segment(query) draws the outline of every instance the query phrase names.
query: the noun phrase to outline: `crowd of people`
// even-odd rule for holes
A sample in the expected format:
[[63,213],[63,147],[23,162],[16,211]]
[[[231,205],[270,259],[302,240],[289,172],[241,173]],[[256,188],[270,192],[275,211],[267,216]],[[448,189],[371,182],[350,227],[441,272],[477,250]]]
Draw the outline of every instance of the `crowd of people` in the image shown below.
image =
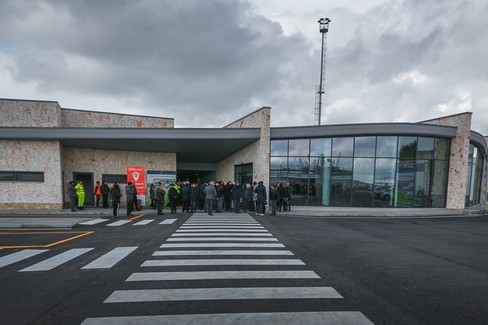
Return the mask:
[[[242,184],[230,181],[211,181],[202,184],[183,182],[181,186],[177,182],[170,184],[166,191],[162,183],[152,184],[149,189],[149,206],[156,210],[158,215],[163,215],[163,209],[165,205],[170,207],[171,214],[177,213],[177,207],[181,206],[182,212],[193,213],[202,210],[210,215],[214,213],[229,212],[240,213],[241,209],[245,213],[252,212],[263,217],[269,200],[269,209],[270,215],[274,215],[278,212],[289,212],[291,207],[292,188],[288,182],[284,186],[282,183],[272,184],[268,192],[262,181],[251,183]],[[122,192],[120,185],[115,182],[109,187],[108,181],[97,181],[94,188],[95,206],[99,208],[100,200],[104,209],[108,208],[108,199],[111,198],[114,218],[118,218],[119,214]],[[72,212],[83,209],[85,195],[82,181],[70,181],[67,190],[71,203],[70,207]],[[124,190],[127,206],[127,217],[133,212],[142,210],[137,197],[137,191],[135,186],[132,182],[128,182]]]

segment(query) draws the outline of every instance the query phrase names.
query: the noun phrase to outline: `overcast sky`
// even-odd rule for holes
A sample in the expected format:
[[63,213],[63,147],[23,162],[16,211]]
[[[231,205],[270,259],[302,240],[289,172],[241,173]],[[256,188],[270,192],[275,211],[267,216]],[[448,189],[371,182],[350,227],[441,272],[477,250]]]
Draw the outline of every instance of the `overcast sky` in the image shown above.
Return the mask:
[[252,0],[248,1],[218,0],[96,0],[44,1],[0,0],[0,97],[58,101],[63,108],[175,117],[175,127],[221,127],[263,106],[272,106],[272,126],[313,125],[316,87],[319,83],[321,37],[316,20],[325,16],[332,20],[327,38],[327,55],[322,124],[405,121],[412,122],[469,111],[473,113],[473,130],[488,136],[488,0],[408,0],[390,1],[368,0]]

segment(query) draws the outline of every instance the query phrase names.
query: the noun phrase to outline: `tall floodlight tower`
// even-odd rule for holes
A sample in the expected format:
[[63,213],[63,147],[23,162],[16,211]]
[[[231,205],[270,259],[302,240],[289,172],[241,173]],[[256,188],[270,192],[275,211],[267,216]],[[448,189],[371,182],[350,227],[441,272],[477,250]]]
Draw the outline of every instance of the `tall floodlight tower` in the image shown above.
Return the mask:
[[[318,89],[316,98],[315,119],[315,125],[321,125],[322,101],[322,96],[324,93],[325,68],[326,58],[326,36],[328,32],[330,20],[329,18],[322,18],[318,20],[319,26],[319,30],[322,35],[322,43],[321,58],[320,81]],[[316,101],[318,96],[318,102]]]

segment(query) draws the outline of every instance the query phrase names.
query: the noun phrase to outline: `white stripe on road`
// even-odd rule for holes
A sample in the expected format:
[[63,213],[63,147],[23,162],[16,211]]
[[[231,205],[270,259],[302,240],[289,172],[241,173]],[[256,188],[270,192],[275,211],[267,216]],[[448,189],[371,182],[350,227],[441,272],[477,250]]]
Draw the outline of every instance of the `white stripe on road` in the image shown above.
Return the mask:
[[112,267],[139,247],[118,247],[101,256],[97,259],[82,268],[83,269],[107,269]]
[[321,279],[314,271],[284,271],[205,271],[183,272],[154,272],[134,273],[127,278],[126,282],[145,281],[159,281],[182,280],[190,280],[241,279]]
[[183,226],[187,227],[191,226],[195,227],[206,226],[241,226],[256,227],[261,225],[258,223],[239,223],[223,222],[207,223],[209,222],[201,223],[188,223],[188,222],[183,225]]
[[161,222],[159,223],[162,224],[170,224],[174,223],[177,219],[166,219]]
[[282,248],[286,247],[282,244],[270,243],[190,243],[188,244],[185,243],[181,244],[162,244],[159,248],[181,248],[200,247],[198,248],[205,247],[221,247],[219,248],[227,247],[231,248],[236,247],[245,247],[256,248],[261,247],[266,248],[264,247],[271,248]]
[[25,249],[20,251],[4,256],[0,258],[0,268],[4,267],[6,266],[23,260],[37,255],[42,253],[48,251],[48,249],[41,249],[37,250],[31,249]]
[[199,237],[194,238],[192,237],[187,237],[185,238],[168,238],[167,241],[170,242],[190,242],[211,241],[231,241],[235,242],[246,241],[278,241],[278,239],[274,238],[269,238],[253,237],[249,238],[237,237]]
[[268,237],[272,237],[272,234],[266,233],[240,233],[238,232],[234,233],[230,233],[222,232],[224,233],[216,232],[207,232],[203,233],[176,233],[170,236],[173,237],[180,237],[201,236],[253,236]]
[[190,233],[207,232],[211,231],[226,232],[241,232],[250,233],[265,232],[267,233],[268,231],[264,229],[223,229],[213,228],[214,227],[207,229],[190,229],[186,230],[184,229],[180,229],[176,230],[176,233]]
[[95,219],[87,221],[80,223],[80,225],[93,225],[97,224],[111,220],[112,219],[108,219],[98,218],[99,219]]
[[251,224],[260,224],[256,221],[246,220],[205,220],[199,221],[191,220],[191,219],[184,223],[187,224],[195,224],[212,223],[210,224],[217,223],[225,223],[234,224],[238,223]]
[[136,290],[121,290],[113,292],[103,303],[122,303],[145,302],[178,301],[226,300],[245,299],[338,299],[343,298],[337,291],[330,287],[260,287],[248,288],[209,288],[187,289],[158,289]]
[[167,315],[141,316],[132,316],[93,318],[88,318],[80,325],[128,325],[135,324],[154,325],[167,324],[178,325],[197,324],[242,325],[269,324],[305,324],[309,325],[340,324],[375,325],[359,311],[331,311],[329,312],[287,312],[265,313],[240,313],[216,314]]
[[223,255],[295,255],[291,252],[286,250],[174,250],[172,251],[157,251],[151,255],[154,256],[190,256],[192,255],[203,256],[207,255],[211,256],[216,255],[222,256]]
[[152,219],[145,219],[147,220],[142,220],[134,224],[133,226],[137,226],[146,225],[156,220]]
[[52,257],[43,261],[21,270],[18,272],[44,271],[48,271],[69,261],[94,249],[95,248],[81,248],[77,249],[72,249],[65,252]]
[[106,225],[108,226],[119,226],[132,222],[132,220],[120,220],[109,224]]
[[297,259],[185,259],[181,260],[148,260],[143,263],[140,267],[156,267],[179,266],[214,266],[237,265],[301,265],[305,265],[301,260]]
[[262,226],[220,226],[216,225],[210,226],[189,226],[183,225],[179,228],[182,229],[212,229],[210,228],[217,229],[266,229]]

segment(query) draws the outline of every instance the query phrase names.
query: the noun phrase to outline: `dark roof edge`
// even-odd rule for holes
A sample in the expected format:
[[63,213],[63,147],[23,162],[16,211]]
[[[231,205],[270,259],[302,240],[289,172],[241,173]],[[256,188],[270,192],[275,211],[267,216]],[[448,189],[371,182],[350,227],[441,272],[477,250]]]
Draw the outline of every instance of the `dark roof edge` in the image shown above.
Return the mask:
[[61,109],[61,107],[58,101],[48,100],[42,100],[24,99],[6,98],[0,98],[0,100],[14,101],[23,102],[37,102],[52,103],[56,103]]
[[479,149],[483,151],[481,152],[483,156],[484,158],[488,152],[488,145],[484,136],[481,134],[475,131],[471,131],[470,135],[471,139],[471,142]]

